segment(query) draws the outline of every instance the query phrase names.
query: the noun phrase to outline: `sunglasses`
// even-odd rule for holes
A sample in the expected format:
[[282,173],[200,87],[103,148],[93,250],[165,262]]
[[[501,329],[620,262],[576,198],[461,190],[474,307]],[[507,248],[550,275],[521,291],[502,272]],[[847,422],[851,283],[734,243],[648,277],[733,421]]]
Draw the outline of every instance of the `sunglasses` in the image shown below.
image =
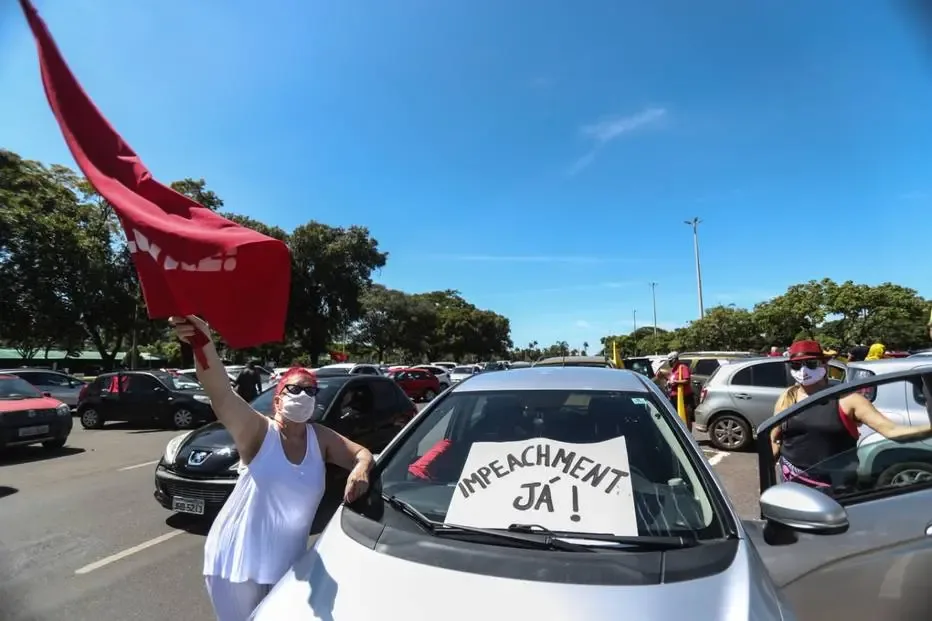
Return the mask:
[[791,369],[795,370],[799,370],[803,368],[803,366],[811,370],[816,369],[822,365],[821,361],[813,359],[810,360],[790,362]]
[[318,385],[309,385],[287,384],[284,387],[282,392],[288,391],[287,392],[293,395],[297,395],[303,392],[304,393],[309,396],[316,396],[319,391]]

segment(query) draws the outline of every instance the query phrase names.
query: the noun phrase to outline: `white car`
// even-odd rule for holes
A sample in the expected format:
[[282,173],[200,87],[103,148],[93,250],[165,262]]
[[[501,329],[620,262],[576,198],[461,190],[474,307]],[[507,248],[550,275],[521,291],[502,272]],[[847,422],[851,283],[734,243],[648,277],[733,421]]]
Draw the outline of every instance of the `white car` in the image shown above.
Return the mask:
[[445,368],[448,372],[457,366],[460,366],[456,362],[448,361],[440,361],[438,362],[430,362],[429,364],[432,366],[436,366]]
[[318,376],[339,375],[355,375],[359,374],[374,375],[383,375],[379,365],[360,363],[338,363],[322,366],[314,371]]
[[458,366],[452,369],[449,376],[453,384],[456,384],[476,374],[481,372],[482,368],[478,365],[461,365],[463,366]]
[[[536,621],[611,621],[632,616],[654,621],[822,621],[835,616],[846,621],[926,618],[928,587],[922,568],[932,564],[932,549],[927,536],[932,489],[926,480],[838,497],[793,482],[776,484],[770,444],[761,444],[761,520],[741,520],[701,451],[664,394],[650,379],[627,370],[574,367],[541,368],[482,374],[447,391],[411,421],[379,455],[366,497],[339,508],[316,542],[283,577],[249,618],[259,621],[398,619],[409,621],[489,621],[519,616]],[[770,419],[760,433],[807,412],[822,402],[812,398]],[[851,386],[843,384],[822,393],[836,398]],[[854,387],[885,380],[880,375]],[[891,374],[886,381],[905,379],[902,374]],[[928,396],[932,373],[922,390]]]
[[437,378],[441,388],[441,390],[446,390],[453,383],[450,377],[448,370],[444,367],[437,366],[427,364],[429,365],[418,365],[411,368],[423,369],[429,372]]

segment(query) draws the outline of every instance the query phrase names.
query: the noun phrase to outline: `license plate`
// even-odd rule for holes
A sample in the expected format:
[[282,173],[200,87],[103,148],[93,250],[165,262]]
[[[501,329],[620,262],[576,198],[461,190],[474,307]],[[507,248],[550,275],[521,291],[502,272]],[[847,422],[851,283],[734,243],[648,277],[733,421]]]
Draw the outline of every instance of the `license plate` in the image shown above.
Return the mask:
[[20,437],[24,437],[42,435],[47,435],[50,429],[48,425],[44,425],[40,426],[24,427],[19,429],[18,433]]
[[179,497],[172,497],[172,508],[174,511],[198,515],[203,515],[205,511],[205,501],[202,499],[194,499]]

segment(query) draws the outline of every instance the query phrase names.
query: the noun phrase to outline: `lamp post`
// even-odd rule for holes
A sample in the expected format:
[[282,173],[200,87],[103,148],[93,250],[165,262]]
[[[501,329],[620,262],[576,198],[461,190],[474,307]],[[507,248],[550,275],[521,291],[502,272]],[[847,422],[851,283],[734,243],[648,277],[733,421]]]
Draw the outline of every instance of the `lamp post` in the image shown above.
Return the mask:
[[693,228],[695,263],[697,279],[699,314],[700,319],[704,317],[704,311],[703,294],[700,261],[698,234],[698,225],[702,222],[697,216],[692,219],[684,222]]
[[652,282],[648,284],[650,284],[652,296],[653,320],[653,333],[656,337],[657,333],[657,317],[656,296],[655,291],[657,284],[656,282]]
[[634,346],[634,355],[637,355],[638,348],[637,347],[637,321],[636,317],[637,311],[635,308],[633,311],[633,330],[632,335]]

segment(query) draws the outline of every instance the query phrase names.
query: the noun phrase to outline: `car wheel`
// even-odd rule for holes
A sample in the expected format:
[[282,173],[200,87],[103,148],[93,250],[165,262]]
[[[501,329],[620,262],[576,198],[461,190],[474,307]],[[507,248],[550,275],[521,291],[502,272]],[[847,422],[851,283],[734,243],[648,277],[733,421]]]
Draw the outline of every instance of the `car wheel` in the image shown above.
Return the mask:
[[58,438],[58,439],[46,441],[42,443],[43,448],[49,450],[58,450],[63,448],[66,444],[67,438]]
[[752,441],[750,425],[741,417],[734,414],[722,414],[714,419],[708,427],[709,442],[717,449],[728,451],[737,451],[744,450]]
[[932,464],[917,462],[908,462],[891,466],[882,472],[879,476],[876,483],[877,487],[901,486],[905,486],[932,481]]
[[432,401],[436,396],[436,395],[435,391],[431,389],[427,389],[423,394],[423,400],[426,402]]
[[80,413],[80,418],[82,426],[86,429],[100,429],[103,427],[104,423],[103,417],[93,408],[87,408]]
[[189,409],[182,407],[175,410],[172,415],[172,423],[174,428],[182,430],[194,428],[194,415]]

